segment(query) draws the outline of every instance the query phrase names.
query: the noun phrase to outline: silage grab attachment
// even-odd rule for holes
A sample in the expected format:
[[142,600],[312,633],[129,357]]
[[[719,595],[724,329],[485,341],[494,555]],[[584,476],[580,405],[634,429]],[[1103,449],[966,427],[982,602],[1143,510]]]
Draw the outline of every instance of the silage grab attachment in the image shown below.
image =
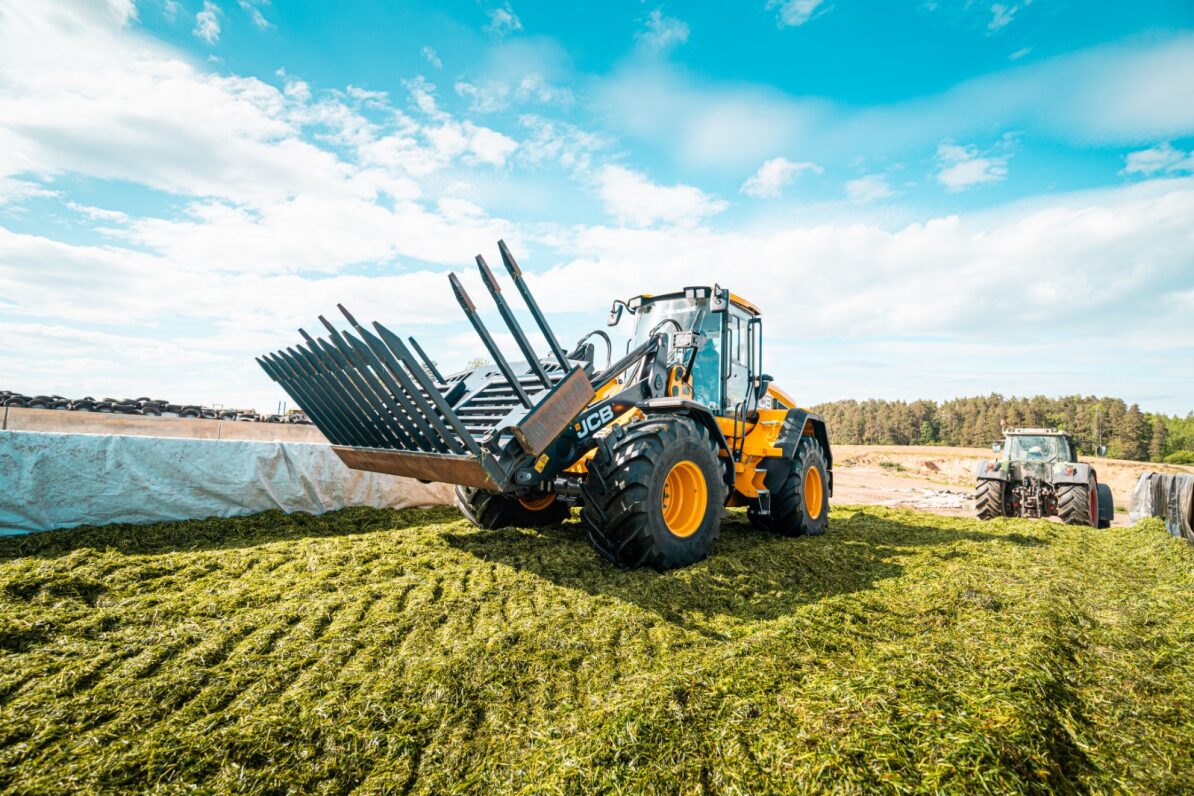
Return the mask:
[[327,337],[314,337],[302,330],[303,343],[257,358],[260,365],[310,417],[348,467],[500,491],[526,481],[527,471],[595,396],[584,362],[565,355],[504,242],[498,242],[502,260],[549,348],[551,357],[539,359],[504,296],[494,275],[480,254],[476,259],[483,280],[524,360],[511,362],[503,355],[455,273],[449,277],[454,294],[495,364],[445,377],[413,338],[403,339],[378,322],[363,326],[345,307],[337,305],[349,326],[342,331],[320,315]]

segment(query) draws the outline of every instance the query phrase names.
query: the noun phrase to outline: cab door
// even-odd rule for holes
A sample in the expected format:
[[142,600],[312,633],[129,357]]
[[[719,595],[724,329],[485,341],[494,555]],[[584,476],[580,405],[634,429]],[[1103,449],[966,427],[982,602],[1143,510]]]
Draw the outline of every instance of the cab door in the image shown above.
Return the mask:
[[750,387],[750,353],[749,336],[751,332],[749,314],[732,304],[724,315],[727,326],[725,338],[727,349],[724,354],[725,380],[725,399],[723,407],[723,414],[732,414],[737,406],[745,401]]

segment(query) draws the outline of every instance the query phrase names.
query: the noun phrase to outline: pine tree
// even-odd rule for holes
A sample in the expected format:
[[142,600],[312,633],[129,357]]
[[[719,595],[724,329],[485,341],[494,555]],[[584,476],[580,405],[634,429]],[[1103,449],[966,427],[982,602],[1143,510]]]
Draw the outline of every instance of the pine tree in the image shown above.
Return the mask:
[[1144,440],[1147,430],[1144,417],[1137,404],[1132,404],[1119,420],[1117,424],[1117,434],[1121,456],[1126,459],[1137,460],[1144,460],[1148,452],[1147,445]]
[[1167,429],[1163,418],[1157,416],[1153,421],[1152,436],[1149,448],[1149,461],[1158,462],[1162,461],[1166,453],[1166,443]]
[[932,423],[928,420],[923,420],[920,425],[919,441],[923,446],[937,442],[937,435]]

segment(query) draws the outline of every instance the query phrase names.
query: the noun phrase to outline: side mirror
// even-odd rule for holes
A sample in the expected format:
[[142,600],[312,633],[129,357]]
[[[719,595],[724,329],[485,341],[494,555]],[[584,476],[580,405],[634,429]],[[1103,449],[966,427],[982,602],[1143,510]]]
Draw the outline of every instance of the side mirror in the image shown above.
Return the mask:
[[765,395],[766,395],[768,387],[773,381],[773,377],[769,374],[760,374],[758,381],[758,396],[760,400]]
[[991,445],[991,450],[994,452],[1000,452],[1002,449],[1002,443],[996,442]]
[[1097,455],[1101,457],[1106,456],[1107,452],[1107,447],[1102,445],[1101,445],[1096,448]]
[[612,327],[617,325],[622,317],[624,305],[621,301],[616,301],[612,304],[607,321],[607,326]]
[[729,307],[729,291],[720,287],[715,284],[710,300],[710,304],[709,308],[711,312],[716,313],[726,312]]

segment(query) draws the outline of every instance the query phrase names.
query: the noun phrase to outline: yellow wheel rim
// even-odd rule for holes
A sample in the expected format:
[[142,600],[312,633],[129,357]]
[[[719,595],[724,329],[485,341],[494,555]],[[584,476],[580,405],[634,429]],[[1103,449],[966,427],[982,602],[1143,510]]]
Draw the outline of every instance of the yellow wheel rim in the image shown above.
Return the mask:
[[537,498],[520,498],[519,503],[528,510],[535,511],[544,510],[553,504],[555,500],[555,494],[548,494]]
[[681,461],[672,467],[664,482],[661,506],[664,523],[672,534],[682,538],[690,536],[698,529],[706,513],[708,494],[705,479],[699,467],[691,461]]
[[810,518],[814,520],[818,519],[822,514],[824,498],[824,489],[821,475],[818,467],[810,467],[805,476],[803,491],[806,510]]

